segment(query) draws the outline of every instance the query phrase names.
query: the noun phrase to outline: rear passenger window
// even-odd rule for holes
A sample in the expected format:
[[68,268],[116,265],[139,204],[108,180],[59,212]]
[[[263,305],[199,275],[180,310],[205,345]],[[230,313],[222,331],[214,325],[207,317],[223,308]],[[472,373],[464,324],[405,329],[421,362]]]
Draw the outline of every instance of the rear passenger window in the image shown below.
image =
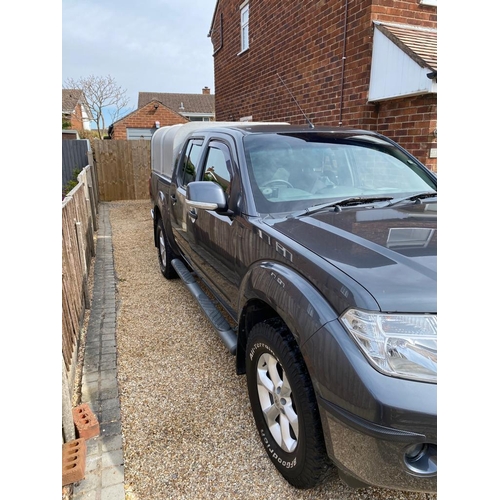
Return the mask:
[[198,163],[202,147],[203,141],[202,139],[192,139],[189,140],[183,156],[181,159],[181,166],[179,170],[179,184],[185,188],[189,182],[196,180],[196,174],[198,166]]

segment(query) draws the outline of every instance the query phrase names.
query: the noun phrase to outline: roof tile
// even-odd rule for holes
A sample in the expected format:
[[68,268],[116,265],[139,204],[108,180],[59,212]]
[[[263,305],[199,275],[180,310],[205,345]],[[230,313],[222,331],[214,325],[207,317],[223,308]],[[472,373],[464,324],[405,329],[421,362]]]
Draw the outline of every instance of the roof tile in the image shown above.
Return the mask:
[[139,92],[138,104],[138,108],[142,107],[152,100],[156,100],[171,109],[179,113],[215,113],[215,96],[212,94],[195,94],[173,93]]
[[428,67],[433,70],[437,71],[437,29],[408,25],[401,25],[383,22],[374,22],[378,29],[400,48],[419,64],[423,67]]
[[62,89],[62,113],[69,113],[73,112],[78,103],[82,101],[83,97],[83,91],[79,89]]

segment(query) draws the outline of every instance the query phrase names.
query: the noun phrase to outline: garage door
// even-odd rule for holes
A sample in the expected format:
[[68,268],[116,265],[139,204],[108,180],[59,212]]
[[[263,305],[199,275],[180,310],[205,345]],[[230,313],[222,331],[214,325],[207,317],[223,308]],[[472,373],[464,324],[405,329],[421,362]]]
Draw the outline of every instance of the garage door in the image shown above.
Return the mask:
[[154,128],[127,128],[127,139],[132,140],[137,140],[142,139],[151,140],[153,133],[158,129]]

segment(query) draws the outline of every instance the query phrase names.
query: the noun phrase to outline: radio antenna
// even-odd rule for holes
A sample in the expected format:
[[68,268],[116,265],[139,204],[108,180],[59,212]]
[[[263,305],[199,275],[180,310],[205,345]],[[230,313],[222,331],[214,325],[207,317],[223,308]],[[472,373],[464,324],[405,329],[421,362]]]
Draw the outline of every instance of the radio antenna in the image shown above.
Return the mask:
[[302,109],[292,93],[287,86],[277,71],[276,73],[281,82],[284,86],[301,112],[303,115],[306,121],[311,129],[314,129],[314,126],[305,113]]

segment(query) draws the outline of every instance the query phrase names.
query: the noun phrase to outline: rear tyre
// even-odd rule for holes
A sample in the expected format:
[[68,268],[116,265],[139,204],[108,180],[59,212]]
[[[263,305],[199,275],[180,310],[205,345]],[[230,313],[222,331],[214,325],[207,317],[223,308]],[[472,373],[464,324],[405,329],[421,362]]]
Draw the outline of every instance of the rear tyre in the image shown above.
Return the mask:
[[333,466],[327,454],[315,395],[308,372],[297,344],[291,333],[281,320],[274,318],[255,325],[250,332],[246,354],[246,368],[248,391],[257,430],[270,459],[286,480],[296,488],[304,489],[313,487],[323,482],[330,474]]
[[156,226],[157,249],[158,251],[158,259],[161,272],[166,279],[173,279],[178,277],[176,272],[171,263],[174,256],[166,235],[163,223],[161,219],[159,219]]

